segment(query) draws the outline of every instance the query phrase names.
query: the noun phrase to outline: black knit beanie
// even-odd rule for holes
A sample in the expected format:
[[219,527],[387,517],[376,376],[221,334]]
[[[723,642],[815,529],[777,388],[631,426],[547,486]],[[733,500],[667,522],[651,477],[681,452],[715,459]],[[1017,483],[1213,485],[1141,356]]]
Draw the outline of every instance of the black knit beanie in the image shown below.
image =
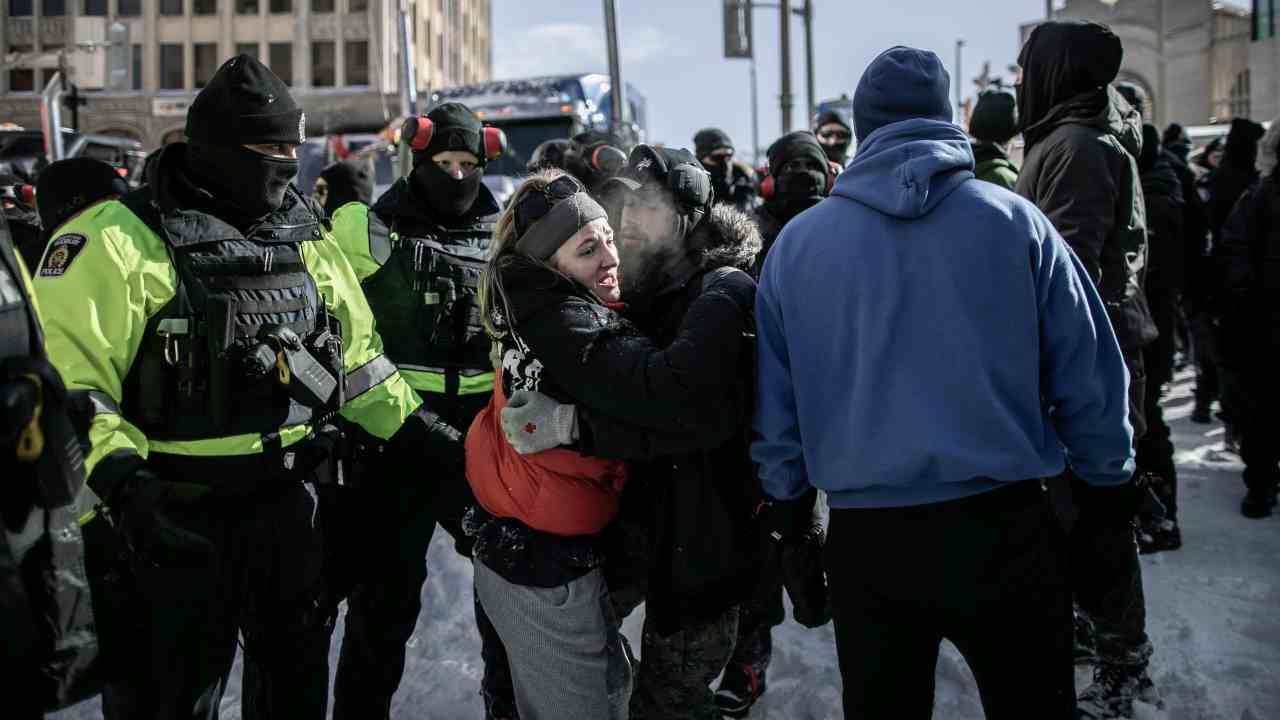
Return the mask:
[[825,110],[817,115],[814,124],[814,130],[815,132],[826,125],[835,123],[845,127],[852,135],[853,129],[849,121],[844,114],[836,110]]
[[322,170],[320,177],[326,180],[328,187],[325,209],[330,215],[339,207],[353,201],[368,205],[372,203],[374,180],[370,164],[367,160],[349,160],[331,164]]
[[698,159],[708,156],[715,150],[724,148],[733,149],[733,143],[729,137],[724,131],[717,128],[706,128],[697,132],[694,137],[695,152]]
[[425,116],[432,121],[433,127],[431,140],[424,150],[414,153],[414,166],[429,161],[437,154],[448,151],[462,151],[469,152],[476,156],[478,163],[482,166],[486,163],[482,123],[468,107],[460,103],[450,102],[435,107]]
[[79,157],[53,162],[41,172],[36,183],[36,202],[41,224],[46,233],[51,233],[77,213],[95,202],[111,196],[120,196],[129,192],[128,185],[113,167],[101,161],[86,157]]
[[245,144],[302,144],[306,140],[305,115],[292,97],[287,86],[270,69],[249,55],[241,54],[225,62],[195,98],[188,111],[185,133],[191,142],[211,146],[237,146]]
[[969,133],[975,140],[1003,145],[1018,134],[1018,120],[1016,98],[1013,93],[1003,88],[997,87],[984,90],[979,96],[970,119]]
[[796,131],[783,136],[777,140],[768,148],[767,155],[770,173],[774,178],[778,176],[783,165],[793,160],[804,158],[815,160],[819,166],[825,169],[828,163],[827,155],[813,133],[808,131]]

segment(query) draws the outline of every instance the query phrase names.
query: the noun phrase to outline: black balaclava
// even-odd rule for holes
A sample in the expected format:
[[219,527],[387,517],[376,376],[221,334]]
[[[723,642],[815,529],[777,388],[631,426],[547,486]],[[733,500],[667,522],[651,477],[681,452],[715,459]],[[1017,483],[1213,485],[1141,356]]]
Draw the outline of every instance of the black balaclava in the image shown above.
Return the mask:
[[[781,222],[785,223],[797,214],[819,202],[832,191],[828,186],[829,170],[829,159],[813,133],[806,131],[797,131],[785,135],[770,146],[767,155],[774,186],[773,196],[768,202],[771,213]],[[809,160],[814,167],[803,170],[783,170],[787,164],[798,160]]]
[[[425,116],[434,124],[431,141],[425,149],[414,153],[413,160],[414,167],[410,177],[410,183],[414,191],[433,211],[446,218],[462,218],[473,207],[479,195],[485,161],[484,134],[481,122],[468,107],[460,103],[449,102],[435,108]],[[462,151],[472,153],[477,158],[477,169],[459,180],[435,165],[434,156],[445,151]]]
[[815,120],[813,130],[815,134],[823,127],[830,124],[838,124],[844,127],[849,133],[849,139],[843,142],[829,145],[820,143],[823,150],[829,160],[843,166],[846,160],[853,136],[853,129],[849,120],[841,113],[835,110],[827,110],[818,114]]
[[723,131],[717,128],[705,128],[694,135],[695,151],[697,158],[704,168],[710,174],[713,188],[717,200],[723,202],[733,202],[731,186],[733,175],[733,163],[731,158],[720,162],[707,164],[704,159],[714,151],[720,149],[728,149],[733,150],[734,146],[728,135]]
[[1043,120],[1054,107],[1086,92],[1105,87],[1117,77],[1123,57],[1123,47],[1119,38],[1105,25],[1084,21],[1050,21],[1041,24],[1034,29],[1019,53],[1018,64],[1022,69],[1022,80],[1017,93],[1017,105],[1021,128],[1025,131]]
[[105,198],[121,196],[129,191],[128,185],[113,166],[98,160],[86,157],[78,157],[58,161],[51,164],[40,173],[36,185],[36,202],[42,227],[47,238],[60,226],[74,215],[90,205]]
[[1234,118],[1232,122],[1224,146],[1221,166],[1233,167],[1249,173],[1254,169],[1256,160],[1258,144],[1265,133],[1264,127],[1259,123],[1243,118]]
[[186,169],[201,187],[213,194],[220,204],[242,217],[226,219],[236,221],[257,220],[281,208],[288,187],[297,175],[298,161],[270,157],[243,147],[247,144],[281,144],[298,145],[305,142],[305,115],[293,100],[286,85],[265,66],[253,57],[242,54],[225,62],[193,101],[187,116],[186,132],[190,146],[186,160]]
[[342,206],[351,202],[357,202],[367,205],[371,204],[374,185],[374,179],[369,162],[362,160],[349,160],[331,164],[321,172],[320,177],[326,181],[328,188],[324,208],[326,215],[332,217],[333,213]]

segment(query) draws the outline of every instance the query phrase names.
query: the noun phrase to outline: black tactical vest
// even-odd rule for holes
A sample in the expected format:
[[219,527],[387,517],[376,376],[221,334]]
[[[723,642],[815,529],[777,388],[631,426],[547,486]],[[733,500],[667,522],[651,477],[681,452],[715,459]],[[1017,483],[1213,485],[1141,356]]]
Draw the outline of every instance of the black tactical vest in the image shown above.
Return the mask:
[[490,342],[481,325],[478,295],[481,275],[486,265],[496,216],[485,217],[462,228],[447,228],[423,219],[401,216],[388,217],[369,211],[369,238],[371,253],[381,267],[362,284],[377,320],[387,356],[401,368],[438,372],[466,370],[491,370]]
[[[341,335],[303,261],[303,244],[322,238],[321,219],[291,186],[283,208],[243,234],[211,214],[192,210],[170,210],[163,213],[153,204],[151,190],[145,187],[122,198],[122,202],[165,241],[177,276],[175,297],[149,320],[141,346],[124,384],[123,413],[152,439],[187,440],[245,434],[270,434],[284,427],[307,422],[341,405],[342,366],[340,346],[332,343]],[[325,404],[308,405],[296,399],[271,363],[275,353],[266,336],[282,329],[292,330],[338,382],[338,388]]]

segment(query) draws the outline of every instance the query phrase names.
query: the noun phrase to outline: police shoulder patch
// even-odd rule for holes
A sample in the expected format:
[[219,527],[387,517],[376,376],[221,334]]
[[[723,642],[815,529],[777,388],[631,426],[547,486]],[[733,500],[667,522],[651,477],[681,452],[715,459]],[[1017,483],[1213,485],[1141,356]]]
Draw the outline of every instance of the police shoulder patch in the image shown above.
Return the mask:
[[87,243],[87,239],[84,235],[76,234],[66,234],[57,237],[51,241],[47,249],[38,272],[38,277],[59,277],[65,274],[72,262],[76,259]]

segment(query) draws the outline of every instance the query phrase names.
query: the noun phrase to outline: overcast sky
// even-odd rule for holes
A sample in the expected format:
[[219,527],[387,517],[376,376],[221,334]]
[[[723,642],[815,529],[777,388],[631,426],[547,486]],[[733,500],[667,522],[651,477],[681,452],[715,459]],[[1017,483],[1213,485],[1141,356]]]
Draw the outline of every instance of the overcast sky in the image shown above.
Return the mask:
[[[728,132],[742,154],[751,147],[749,61],[723,58],[722,3],[718,0],[617,0],[622,72],[648,99],[650,139],[690,147],[692,136],[701,126],[716,125]],[[1007,74],[1005,68],[1017,59],[1019,25],[1043,17],[1045,0],[815,0],[815,81],[818,101],[852,91],[867,64],[883,50],[899,43],[935,51],[954,75],[955,41],[964,39],[963,69],[965,94],[973,94],[972,81],[985,61],[990,61],[993,74]],[[495,78],[510,78],[574,72],[607,72],[602,0],[492,0]],[[754,37],[757,61],[760,141],[764,147],[780,134],[781,121],[778,100],[780,81],[778,10],[758,7],[754,12]],[[796,18],[792,25],[793,130],[807,126],[802,23]]]

